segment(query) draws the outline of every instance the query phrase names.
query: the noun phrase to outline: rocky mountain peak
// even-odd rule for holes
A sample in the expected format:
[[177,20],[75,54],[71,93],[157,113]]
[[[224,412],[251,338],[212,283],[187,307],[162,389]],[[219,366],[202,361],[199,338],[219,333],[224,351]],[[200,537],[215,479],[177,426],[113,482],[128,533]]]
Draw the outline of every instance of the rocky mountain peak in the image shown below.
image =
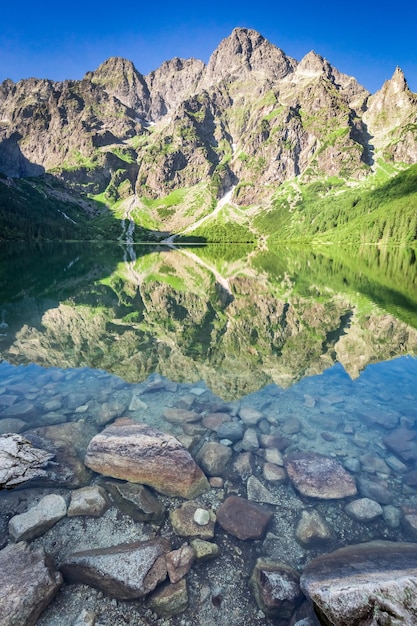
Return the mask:
[[332,74],[332,68],[328,61],[314,51],[310,51],[300,62],[297,67],[296,71],[297,75],[314,76],[318,75],[323,74],[327,77],[330,78]]
[[135,111],[140,117],[145,116],[149,108],[150,96],[147,84],[142,74],[136,68],[132,62],[121,57],[110,57],[94,71],[86,74],[85,79],[89,80],[94,84],[102,86],[108,94],[117,98],[121,103]]
[[263,76],[272,80],[279,80],[293,71],[297,64],[296,60],[286,56],[284,52],[269,42],[260,34],[254,30],[243,28],[235,28],[229,37],[223,39],[210,58],[202,85],[206,88],[225,79],[232,80],[243,77],[252,73],[256,72]]

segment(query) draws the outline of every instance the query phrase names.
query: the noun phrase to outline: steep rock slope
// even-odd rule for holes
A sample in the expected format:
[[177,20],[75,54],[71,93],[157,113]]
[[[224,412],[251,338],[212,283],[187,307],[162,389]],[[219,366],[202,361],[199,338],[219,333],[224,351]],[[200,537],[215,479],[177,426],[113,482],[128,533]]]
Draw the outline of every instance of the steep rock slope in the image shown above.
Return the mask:
[[[29,79],[15,83],[6,80],[0,87],[0,172],[13,177],[35,176],[49,171],[80,191],[95,194],[106,192],[107,201],[112,203],[136,193],[136,198],[159,198],[179,189],[205,185],[204,198],[205,210],[228,190],[234,186],[234,202],[241,205],[268,203],[279,186],[295,177],[306,183],[331,177],[362,180],[374,170],[379,159],[409,164],[417,161],[417,96],[410,91],[401,70],[397,69],[379,92],[371,96],[355,79],[340,72],[318,54],[311,52],[298,63],[252,29],[236,28],[214,51],[207,65],[195,59],[174,58],[146,76],[142,75],[129,60],[112,57],[93,72],[88,72],[83,80],[54,83],[48,80]],[[203,210],[201,202],[185,208],[177,220],[179,228],[188,226],[201,217]],[[162,210],[152,218],[163,223],[168,211]]]

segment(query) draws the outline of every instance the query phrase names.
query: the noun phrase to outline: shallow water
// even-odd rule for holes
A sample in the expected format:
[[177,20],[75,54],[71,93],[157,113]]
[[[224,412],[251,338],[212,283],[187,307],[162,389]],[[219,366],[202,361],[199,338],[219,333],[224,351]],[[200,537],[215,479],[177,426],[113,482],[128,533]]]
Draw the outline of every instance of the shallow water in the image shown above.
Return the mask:
[[[402,428],[416,438],[417,364],[417,283],[415,255],[408,250],[314,251],[289,249],[258,253],[237,247],[184,249],[137,247],[134,261],[125,261],[126,251],[118,245],[50,247],[29,249],[3,248],[0,263],[0,433],[19,432],[33,441],[53,426],[56,445],[69,445],[77,439],[76,457],[81,460],[91,437],[119,417],[128,417],[181,437],[195,456],[205,441],[219,441],[215,429],[200,426],[206,416],[221,411],[237,422],[242,406],[257,408],[263,415],[255,426],[260,448],[252,448],[252,472],[270,492],[274,516],[263,542],[240,542],[219,531],[214,539],[223,543],[222,559],[190,574],[190,608],[181,616],[165,619],[171,624],[242,624],[242,615],[253,624],[269,623],[245,589],[256,556],[263,555],[286,560],[298,571],[313,557],[341,546],[373,539],[416,540],[417,529],[408,523],[404,514],[417,510],[416,454],[406,458],[388,439]],[[268,482],[263,473],[263,436],[276,435],[286,440],[282,453],[314,452],[337,459],[359,484],[359,494],[380,502],[382,514],[368,523],[346,515],[344,500],[320,500],[302,497],[289,482]],[[148,525],[134,523],[112,507],[100,519],[65,518],[32,543],[44,546],[57,565],[71,548],[114,545],[149,535]],[[125,623],[129,603],[110,604],[94,590],[80,586],[75,596],[64,589],[40,620],[39,624],[72,624],[84,605],[89,605],[101,624]],[[67,499],[81,477],[73,476],[64,481],[1,492],[0,546],[11,542],[6,525],[10,517],[25,510],[45,493],[63,493]],[[231,492],[247,497],[246,475],[232,466],[245,450],[240,443],[225,443],[233,448],[233,456],[223,475],[224,489],[213,489],[200,501],[213,510]],[[301,511],[316,509],[333,529],[326,542],[304,545],[295,535]],[[167,407],[189,408],[201,414],[198,429],[170,423],[163,415]],[[155,623],[148,609],[139,603],[132,624]],[[225,596],[221,615],[209,597]],[[168,511],[178,506],[178,499],[162,499]],[[76,429],[66,439],[62,434],[69,423]],[[161,532],[172,534],[168,521]],[[242,564],[233,564],[240,549]]]

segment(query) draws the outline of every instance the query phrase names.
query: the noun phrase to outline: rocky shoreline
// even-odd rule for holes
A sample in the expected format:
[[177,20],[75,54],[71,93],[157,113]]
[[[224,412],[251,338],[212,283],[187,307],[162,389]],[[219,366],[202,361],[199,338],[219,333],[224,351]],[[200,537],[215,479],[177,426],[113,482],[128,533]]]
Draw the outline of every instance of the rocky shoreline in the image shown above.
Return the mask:
[[[417,455],[417,437],[411,412],[399,400],[397,412],[375,406],[357,414],[342,386],[333,397],[312,391],[308,381],[295,392],[291,403],[276,386],[238,402],[223,402],[202,384],[178,385],[157,375],[135,386],[101,372],[79,371],[75,383],[75,371],[33,369],[32,381],[17,368],[0,387],[0,479],[2,484],[0,522],[0,623],[72,626],[159,625],[163,626],[262,625],[296,626],[365,624],[375,616],[411,626],[417,620],[417,606],[412,597],[417,578],[417,497],[414,478]],[[388,399],[388,387],[380,405]]]

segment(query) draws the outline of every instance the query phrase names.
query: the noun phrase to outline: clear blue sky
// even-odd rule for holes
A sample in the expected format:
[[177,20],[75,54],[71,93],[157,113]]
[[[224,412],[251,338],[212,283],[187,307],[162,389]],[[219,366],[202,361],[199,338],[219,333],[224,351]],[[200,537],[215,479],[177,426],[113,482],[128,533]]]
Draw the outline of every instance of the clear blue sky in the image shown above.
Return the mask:
[[237,26],[254,28],[285,52],[299,60],[312,49],[326,58],[341,71],[354,76],[371,92],[377,91],[398,65],[403,68],[411,89],[417,92],[417,2],[413,0],[391,3],[385,9],[383,1],[370,0],[359,4],[326,0],[318,3],[305,0],[294,1],[238,0],[212,0],[208,2],[167,2],[163,0],[154,3],[128,0],[122,1],[75,0],[67,3],[60,2],[20,0],[16,2],[2,2],[0,14],[0,81],[9,78],[15,81],[32,76],[57,80],[68,78],[78,79],[111,56],[122,56],[133,61],[138,70],[144,74],[158,67],[163,61],[176,56],[198,58],[206,62],[218,43]]

